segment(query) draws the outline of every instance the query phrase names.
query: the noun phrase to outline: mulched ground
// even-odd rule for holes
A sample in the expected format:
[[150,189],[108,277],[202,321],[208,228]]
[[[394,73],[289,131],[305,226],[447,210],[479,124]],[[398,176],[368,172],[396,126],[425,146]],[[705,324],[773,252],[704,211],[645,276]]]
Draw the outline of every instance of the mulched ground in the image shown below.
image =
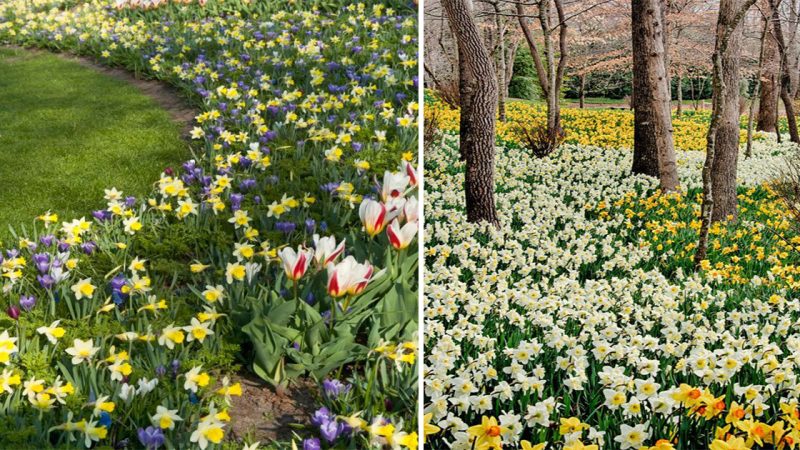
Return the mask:
[[266,443],[277,440],[284,441],[290,440],[294,436],[293,432],[303,435],[303,431],[298,426],[308,426],[311,415],[317,408],[315,398],[318,386],[312,381],[303,379],[294,381],[290,386],[278,392],[253,375],[241,373],[232,382],[241,382],[243,396],[232,398],[233,405],[229,412],[231,419],[229,439],[240,440],[245,437]]

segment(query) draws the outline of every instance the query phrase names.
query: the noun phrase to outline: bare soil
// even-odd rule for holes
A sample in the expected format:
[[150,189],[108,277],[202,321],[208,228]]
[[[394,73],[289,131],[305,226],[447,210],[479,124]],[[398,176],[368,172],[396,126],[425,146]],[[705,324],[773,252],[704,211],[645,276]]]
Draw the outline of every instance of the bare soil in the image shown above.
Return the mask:
[[295,381],[283,390],[276,391],[255,376],[244,373],[238,375],[233,382],[240,382],[242,387],[242,397],[232,397],[232,407],[229,413],[232,419],[230,425],[231,439],[239,440],[245,437],[266,443],[273,441],[286,441],[292,438],[295,431],[302,433],[298,426],[309,426],[311,416],[316,409],[316,399],[317,386],[313,381],[301,379]]

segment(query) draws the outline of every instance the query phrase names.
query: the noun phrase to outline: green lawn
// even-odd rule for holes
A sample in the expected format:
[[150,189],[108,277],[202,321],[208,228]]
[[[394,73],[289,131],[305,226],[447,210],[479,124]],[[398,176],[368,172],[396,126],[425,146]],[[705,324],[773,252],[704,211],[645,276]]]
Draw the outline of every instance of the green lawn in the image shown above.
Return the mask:
[[140,196],[147,193],[165,167],[174,166],[189,157],[189,146],[180,136],[182,125],[173,121],[168,113],[158,107],[154,101],[123,81],[51,54],[4,48],[0,48],[0,237],[8,235],[8,226],[30,225],[34,217],[48,210],[58,213],[61,220],[90,214],[92,210],[104,207],[103,188],[115,187],[127,194]]

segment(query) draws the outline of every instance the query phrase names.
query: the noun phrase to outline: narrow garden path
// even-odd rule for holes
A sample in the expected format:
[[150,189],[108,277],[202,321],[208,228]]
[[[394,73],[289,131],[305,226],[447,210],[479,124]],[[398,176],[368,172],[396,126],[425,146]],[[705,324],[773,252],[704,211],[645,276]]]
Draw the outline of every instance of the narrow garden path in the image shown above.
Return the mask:
[[34,217],[49,209],[63,217],[79,217],[103,206],[102,189],[113,186],[127,194],[141,196],[149,192],[152,182],[165,167],[179,164],[190,156],[189,145],[181,137],[193,117],[193,111],[169,88],[159,83],[140,80],[121,70],[98,67],[83,59],[12,47],[0,48],[0,184],[0,236],[7,236],[7,225],[30,224]]

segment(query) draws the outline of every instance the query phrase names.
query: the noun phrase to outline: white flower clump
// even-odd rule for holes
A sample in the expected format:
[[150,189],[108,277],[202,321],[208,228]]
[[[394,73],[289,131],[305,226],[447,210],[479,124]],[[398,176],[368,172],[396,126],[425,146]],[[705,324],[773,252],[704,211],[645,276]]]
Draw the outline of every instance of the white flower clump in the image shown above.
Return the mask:
[[[578,417],[591,425],[586,435],[601,447],[606,441],[638,448],[638,438],[651,435],[645,417],[672,415],[680,406],[672,397],[678,385],[663,380],[695,378],[701,388],[716,385],[715,392],[724,393],[726,383],[755,394],[749,396],[754,415],[763,414],[768,398],[776,392],[783,401],[800,396],[800,326],[798,301],[769,302],[766,298],[742,297],[736,309],[726,303],[732,293],[716,289],[700,275],[680,273],[669,279],[657,269],[642,268],[656,257],[652,249],[619,233],[627,218],[621,213],[599,221],[588,216],[585,206],[603,201],[609,204],[633,192],[650,194],[658,185],[657,180],[643,176],[630,176],[631,151],[565,145],[553,156],[537,160],[518,149],[497,149],[495,195],[501,227],[466,223],[463,191],[463,162],[458,160],[457,137],[447,135],[426,154],[426,269],[425,274],[426,408],[452,448],[470,448],[467,428],[479,422],[480,415],[495,415],[508,430],[502,441],[513,444],[575,414],[564,407],[564,398],[589,389],[591,373],[597,374],[594,394],[606,399],[601,412],[588,421],[589,411]],[[754,186],[776,177],[793,147],[767,140],[755,143],[751,159],[739,158],[739,184]],[[704,152],[679,152],[680,179],[684,188],[699,188]],[[599,427],[599,416],[610,415],[626,423],[620,431],[607,432]],[[764,382],[733,383],[744,367],[764,374]],[[531,399],[522,408],[520,398]]]

